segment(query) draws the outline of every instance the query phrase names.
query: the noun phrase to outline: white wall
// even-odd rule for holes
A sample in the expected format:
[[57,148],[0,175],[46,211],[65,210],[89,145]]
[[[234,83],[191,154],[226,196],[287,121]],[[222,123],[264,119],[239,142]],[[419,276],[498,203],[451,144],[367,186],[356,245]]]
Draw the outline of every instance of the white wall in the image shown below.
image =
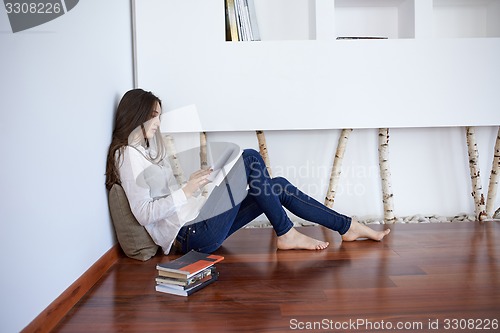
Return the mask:
[[0,247],[2,272],[0,279],[1,332],[17,332],[27,325],[108,250],[116,243],[109,216],[104,179],[106,154],[111,136],[114,109],[123,92],[132,87],[130,6],[127,0],[86,0],[58,19],[24,32],[12,34],[4,8],[0,9],[0,84],[1,88],[0,109],[0,140],[2,144],[2,160],[0,168]]

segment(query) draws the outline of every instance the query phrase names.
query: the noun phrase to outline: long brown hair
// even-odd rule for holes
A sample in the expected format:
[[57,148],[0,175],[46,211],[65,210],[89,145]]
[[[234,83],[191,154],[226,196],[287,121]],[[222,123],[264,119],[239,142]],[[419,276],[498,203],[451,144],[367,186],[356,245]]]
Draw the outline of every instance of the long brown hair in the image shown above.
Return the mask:
[[106,169],[106,187],[109,191],[114,184],[121,184],[118,169],[118,164],[122,155],[124,147],[128,145],[129,135],[137,128],[142,125],[147,121],[152,118],[153,109],[158,102],[161,108],[161,100],[152,93],[144,91],[143,89],[134,89],[125,93],[120,102],[117,108],[111,143],[108,151]]

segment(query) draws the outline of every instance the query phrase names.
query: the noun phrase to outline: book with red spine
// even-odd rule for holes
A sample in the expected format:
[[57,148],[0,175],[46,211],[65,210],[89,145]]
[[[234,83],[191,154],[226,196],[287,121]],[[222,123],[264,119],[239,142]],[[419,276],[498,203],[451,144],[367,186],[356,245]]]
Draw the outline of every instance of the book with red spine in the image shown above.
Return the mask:
[[200,272],[223,260],[223,256],[198,252],[192,249],[191,251],[180,257],[169,262],[159,263],[156,267],[160,276],[172,277],[180,279],[188,279]]

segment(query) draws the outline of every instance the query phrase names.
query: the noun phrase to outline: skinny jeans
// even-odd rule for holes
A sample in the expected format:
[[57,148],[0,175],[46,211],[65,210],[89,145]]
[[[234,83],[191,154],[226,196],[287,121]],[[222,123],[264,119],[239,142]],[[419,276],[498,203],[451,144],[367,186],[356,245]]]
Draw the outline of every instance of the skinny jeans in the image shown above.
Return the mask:
[[243,151],[242,157],[246,173],[248,188],[248,193],[241,203],[218,215],[190,225],[182,227],[176,238],[180,244],[183,252],[187,252],[193,249],[205,253],[211,253],[218,249],[229,236],[259,216],[264,213],[271,224],[277,236],[284,235],[293,227],[293,223],[286,214],[285,208],[297,216],[308,221],[316,223],[343,234],[349,230],[352,218],[338,213],[305,194],[283,177],[270,178],[260,153],[252,149],[247,149]]

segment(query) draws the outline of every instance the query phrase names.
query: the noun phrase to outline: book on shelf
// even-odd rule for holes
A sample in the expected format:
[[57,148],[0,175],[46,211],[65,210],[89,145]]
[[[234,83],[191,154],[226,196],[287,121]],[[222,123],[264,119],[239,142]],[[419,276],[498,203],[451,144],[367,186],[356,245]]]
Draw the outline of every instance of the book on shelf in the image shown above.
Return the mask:
[[234,41],[238,41],[238,27],[236,19],[236,15],[235,0],[227,0],[225,1],[226,9],[226,24],[228,32],[228,36],[227,40]]
[[257,17],[254,0],[246,0],[247,2],[247,7],[249,18],[249,22],[250,26],[252,35],[252,41],[259,41],[261,40],[260,33],[257,22]]
[[186,288],[182,287],[183,286],[165,284],[157,283],[155,289],[159,292],[176,295],[180,296],[184,296],[186,297],[207,286],[218,280],[218,273],[216,270],[212,270],[211,274],[199,281],[202,281],[194,284]]
[[234,41],[256,41],[260,40],[260,35],[257,23],[257,18],[255,8],[254,0],[225,0],[226,10],[226,29],[228,32],[227,36],[228,36],[227,40]]
[[204,270],[223,260],[223,256],[211,254],[207,254],[191,250],[191,251],[180,257],[169,262],[157,264],[156,268],[157,268],[159,276],[169,277],[173,278],[186,280],[194,276]]

